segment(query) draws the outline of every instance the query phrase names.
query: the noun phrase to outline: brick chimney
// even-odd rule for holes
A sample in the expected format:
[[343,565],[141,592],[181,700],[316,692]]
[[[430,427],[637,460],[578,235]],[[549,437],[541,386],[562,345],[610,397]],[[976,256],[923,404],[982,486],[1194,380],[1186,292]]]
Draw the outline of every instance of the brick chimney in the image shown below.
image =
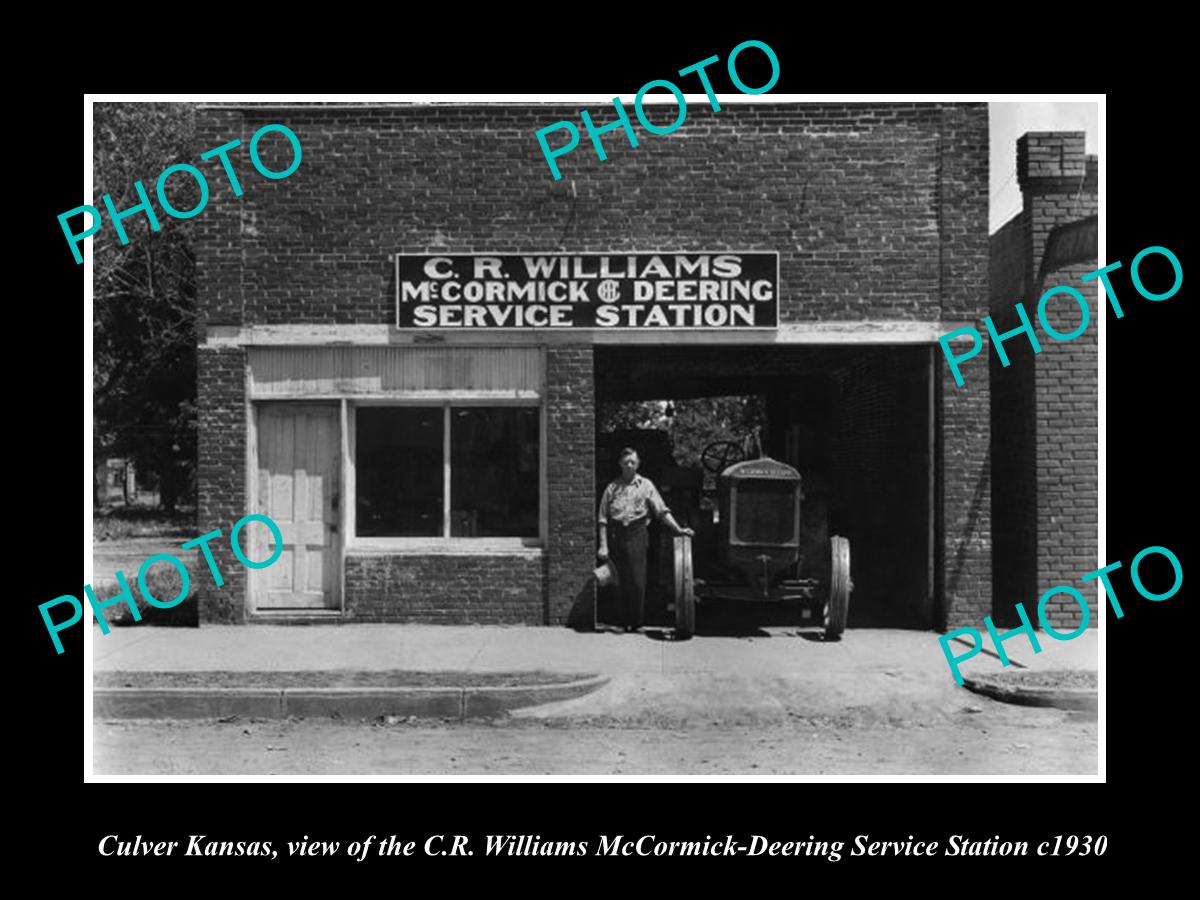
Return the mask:
[[1017,139],[1017,177],[1022,192],[1027,225],[1026,236],[1028,258],[1033,265],[1027,271],[1026,296],[1039,289],[1032,281],[1039,270],[1049,234],[1055,227],[1095,214],[1097,207],[1097,158],[1085,154],[1085,132],[1029,132]]

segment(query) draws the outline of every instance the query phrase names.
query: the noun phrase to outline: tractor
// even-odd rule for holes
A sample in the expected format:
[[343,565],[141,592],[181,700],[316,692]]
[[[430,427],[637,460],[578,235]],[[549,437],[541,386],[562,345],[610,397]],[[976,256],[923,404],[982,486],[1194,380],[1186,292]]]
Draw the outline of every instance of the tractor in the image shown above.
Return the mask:
[[[652,471],[644,473],[658,485],[678,521],[695,529],[695,537],[661,535],[648,571],[657,573],[657,591],[665,596],[669,618],[673,618],[675,638],[684,640],[695,634],[697,609],[707,604],[724,607],[740,601],[761,610],[763,602],[774,605],[790,619],[823,627],[825,640],[839,640],[847,624],[849,599],[852,588],[849,539],[828,533],[826,491],[820,475],[812,474],[803,493],[801,474],[791,466],[747,450],[750,442],[719,441],[706,446],[699,461],[716,490],[705,490],[703,473],[675,465],[669,449],[669,437],[661,431],[646,431],[635,444],[629,432],[609,436],[612,444],[654,445]],[[802,518],[802,500],[809,515]]]

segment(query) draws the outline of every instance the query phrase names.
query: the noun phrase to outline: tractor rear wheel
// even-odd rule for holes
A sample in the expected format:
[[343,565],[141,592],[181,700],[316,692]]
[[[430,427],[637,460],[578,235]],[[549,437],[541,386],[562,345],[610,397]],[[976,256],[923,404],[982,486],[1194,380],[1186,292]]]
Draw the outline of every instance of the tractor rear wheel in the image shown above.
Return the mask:
[[848,615],[849,596],[853,586],[850,574],[850,548],[848,539],[835,535],[830,538],[831,550],[831,573],[828,597],[825,608],[825,639],[830,640],[838,640],[845,629]]
[[695,632],[695,605],[692,558],[692,539],[687,536],[678,536],[673,539],[674,556],[673,579],[673,595],[675,618],[675,638],[680,639],[690,638]]

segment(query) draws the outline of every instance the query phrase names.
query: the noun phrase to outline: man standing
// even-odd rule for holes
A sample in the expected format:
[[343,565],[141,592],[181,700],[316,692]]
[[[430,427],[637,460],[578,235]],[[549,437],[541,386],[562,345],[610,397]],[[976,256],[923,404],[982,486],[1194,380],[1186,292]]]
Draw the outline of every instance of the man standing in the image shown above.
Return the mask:
[[608,485],[601,499],[598,516],[599,534],[598,558],[603,562],[610,558],[617,571],[625,631],[636,631],[643,626],[649,517],[653,515],[677,535],[694,535],[693,529],[680,527],[651,481],[637,474],[639,459],[636,451],[627,447],[619,455],[620,476]]

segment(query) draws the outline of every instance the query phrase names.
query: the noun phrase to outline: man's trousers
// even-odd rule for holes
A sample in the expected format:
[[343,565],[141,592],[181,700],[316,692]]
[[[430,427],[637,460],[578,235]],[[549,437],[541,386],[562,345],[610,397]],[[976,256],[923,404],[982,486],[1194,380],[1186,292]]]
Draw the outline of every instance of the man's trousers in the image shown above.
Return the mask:
[[644,607],[646,584],[646,563],[648,544],[648,520],[644,517],[627,526],[611,521],[607,527],[609,554],[618,576],[623,624],[630,627],[641,627],[644,623]]

